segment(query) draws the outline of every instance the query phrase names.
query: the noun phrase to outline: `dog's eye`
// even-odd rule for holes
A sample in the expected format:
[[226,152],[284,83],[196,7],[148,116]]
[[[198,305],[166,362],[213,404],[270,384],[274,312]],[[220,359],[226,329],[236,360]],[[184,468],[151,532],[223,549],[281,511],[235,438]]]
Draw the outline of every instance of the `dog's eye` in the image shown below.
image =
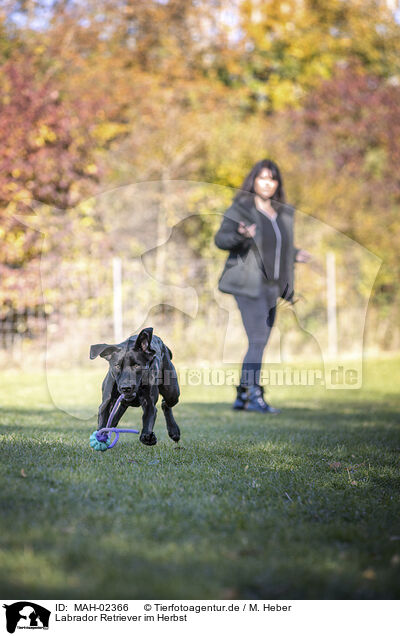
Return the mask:
[[119,364],[115,364],[114,367],[115,370],[118,371],[120,370],[120,366]]

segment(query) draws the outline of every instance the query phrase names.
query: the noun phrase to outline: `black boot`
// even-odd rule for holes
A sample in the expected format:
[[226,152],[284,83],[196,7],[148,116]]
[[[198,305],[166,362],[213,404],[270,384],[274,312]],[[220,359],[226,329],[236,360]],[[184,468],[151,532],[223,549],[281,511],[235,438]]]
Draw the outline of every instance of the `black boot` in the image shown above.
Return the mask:
[[236,387],[237,391],[237,396],[235,401],[233,405],[233,409],[236,410],[243,410],[245,407],[248,400],[248,387],[242,385],[238,385],[240,386]]
[[266,403],[263,396],[264,394],[264,388],[258,385],[254,385],[249,388],[249,399],[248,403],[245,407],[247,411],[275,414],[280,413],[280,409],[272,407]]

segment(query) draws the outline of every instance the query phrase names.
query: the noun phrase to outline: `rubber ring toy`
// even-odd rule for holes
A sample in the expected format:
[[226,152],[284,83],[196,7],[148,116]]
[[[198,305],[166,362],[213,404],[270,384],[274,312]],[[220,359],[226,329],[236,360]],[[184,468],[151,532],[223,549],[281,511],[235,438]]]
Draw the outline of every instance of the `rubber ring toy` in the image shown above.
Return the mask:
[[[122,393],[118,398],[109,416],[106,427],[93,432],[90,437],[90,445],[94,450],[103,452],[114,447],[118,441],[120,433],[130,433],[139,434],[139,431],[135,429],[120,429],[111,427],[113,419],[119,408],[120,404],[124,397]],[[115,438],[111,440],[112,433],[115,433]]]

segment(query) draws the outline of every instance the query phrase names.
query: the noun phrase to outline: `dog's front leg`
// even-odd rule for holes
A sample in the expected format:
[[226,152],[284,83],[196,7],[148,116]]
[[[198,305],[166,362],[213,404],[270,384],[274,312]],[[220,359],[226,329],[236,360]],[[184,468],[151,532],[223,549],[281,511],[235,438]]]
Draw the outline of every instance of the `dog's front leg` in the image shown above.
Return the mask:
[[[102,408],[102,404],[99,410],[98,421],[98,430],[102,429],[107,427],[109,418],[113,407],[116,401],[109,403]],[[118,409],[108,427],[117,427],[120,420],[124,414],[127,409],[129,405],[121,402]]]
[[98,413],[98,425],[97,430],[99,430],[106,427],[110,411],[110,400],[107,401],[102,403],[99,408]]
[[143,413],[142,420],[143,425],[140,437],[140,441],[146,445],[154,445],[157,443],[157,439],[153,431],[154,424],[156,419],[157,409],[154,403],[150,400],[146,400],[142,402]]
[[119,405],[117,410],[109,424],[109,428],[113,428],[117,427],[120,420],[126,411],[129,405],[123,402],[125,401],[121,401]]
[[[98,413],[98,426],[97,430],[107,427],[108,422],[112,409],[116,402],[119,396],[119,394],[116,383],[110,374],[107,374],[103,382],[102,388],[103,398],[102,404],[100,405]],[[119,421],[129,405],[122,402],[113,418],[113,422],[110,423],[110,427],[116,427]]]
[[97,431],[107,426],[108,419],[110,415],[112,407],[116,400],[118,396],[117,386],[115,381],[110,372],[107,374],[103,381],[102,387],[102,395],[103,399],[99,407],[99,413],[97,419]]
[[180,430],[178,424],[177,424],[173,415],[172,408],[167,405],[165,399],[163,399],[161,405],[165,418],[169,437],[174,441],[177,442],[180,440]]

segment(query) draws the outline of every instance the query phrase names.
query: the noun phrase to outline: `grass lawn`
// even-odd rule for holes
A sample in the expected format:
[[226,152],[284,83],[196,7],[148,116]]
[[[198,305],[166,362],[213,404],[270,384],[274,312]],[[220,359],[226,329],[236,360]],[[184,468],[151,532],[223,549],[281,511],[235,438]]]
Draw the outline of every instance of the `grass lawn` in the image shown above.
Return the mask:
[[[106,453],[93,452],[89,446],[89,435],[95,428],[95,420],[79,421],[54,408],[50,401],[43,374],[1,373],[0,449],[1,455],[0,596],[4,599],[32,598],[37,599],[94,598],[117,599],[155,598],[176,599],[397,598],[400,591],[400,442],[399,409],[400,359],[369,361],[364,369],[364,388],[356,391],[326,391],[322,388],[292,387],[274,389],[272,403],[285,409],[279,417],[231,412],[233,390],[229,387],[184,387],[181,403],[173,410],[183,433],[179,446],[168,439],[160,408],[156,427],[157,447],[143,447],[136,436],[122,436],[117,446]],[[101,376],[93,376],[93,389],[87,392],[88,403],[99,404]],[[122,423],[139,424],[140,410],[129,409]],[[60,383],[68,394],[68,374],[59,373]]]

